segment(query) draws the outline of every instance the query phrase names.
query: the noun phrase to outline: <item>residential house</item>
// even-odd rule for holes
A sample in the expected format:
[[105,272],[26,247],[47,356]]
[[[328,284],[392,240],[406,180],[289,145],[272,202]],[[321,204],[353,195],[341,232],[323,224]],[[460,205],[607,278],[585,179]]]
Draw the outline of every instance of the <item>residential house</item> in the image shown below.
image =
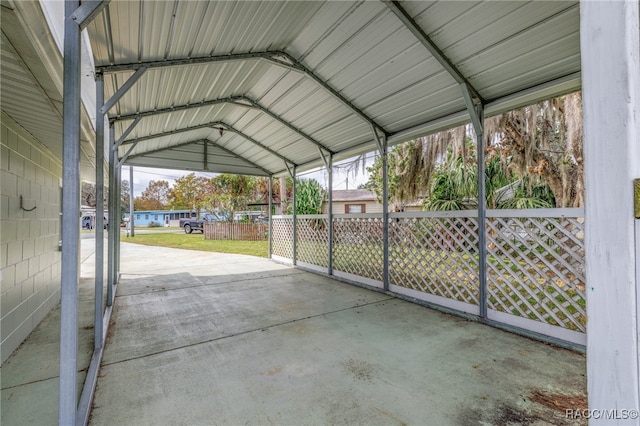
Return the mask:
[[[352,190],[333,190],[332,207],[333,214],[346,214],[369,213],[382,213],[383,208],[382,204],[378,201],[376,194],[372,191],[363,189],[354,189]],[[322,207],[322,213],[328,214],[328,201],[324,200]]]
[[[189,210],[144,210],[142,211],[134,211],[134,224],[136,227],[155,226],[179,226],[179,220],[183,218],[196,217],[196,212]],[[128,213],[125,213],[123,217],[128,218]]]

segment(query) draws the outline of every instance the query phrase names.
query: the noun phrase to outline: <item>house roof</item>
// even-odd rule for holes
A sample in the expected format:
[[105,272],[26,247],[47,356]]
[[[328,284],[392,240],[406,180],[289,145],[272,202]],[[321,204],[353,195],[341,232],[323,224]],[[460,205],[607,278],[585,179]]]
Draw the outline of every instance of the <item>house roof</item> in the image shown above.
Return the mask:
[[369,190],[361,189],[354,189],[350,190],[332,190],[332,200],[335,202],[342,202],[373,201],[377,201],[377,197],[375,192]]

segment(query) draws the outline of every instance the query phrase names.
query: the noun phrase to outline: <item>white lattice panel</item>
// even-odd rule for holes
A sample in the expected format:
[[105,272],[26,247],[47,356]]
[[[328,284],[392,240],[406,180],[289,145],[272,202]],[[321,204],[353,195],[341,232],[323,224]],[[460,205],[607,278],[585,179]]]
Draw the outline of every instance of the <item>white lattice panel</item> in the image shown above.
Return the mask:
[[357,217],[352,218],[342,217],[334,219],[334,238],[333,265],[334,269],[340,271],[378,281],[383,281],[383,226],[382,217]]
[[310,264],[324,267],[328,267],[328,255],[329,246],[328,241],[329,237],[328,222],[327,218],[303,218],[297,220],[297,261],[304,262]]
[[390,248],[390,264],[389,271],[391,284],[400,286],[446,298],[477,305],[479,301],[478,278],[478,230],[476,218],[460,217],[405,217],[391,219],[389,232]]
[[572,330],[584,332],[586,323],[586,311],[584,263],[584,221],[579,218],[492,217],[487,219],[487,256],[488,308],[566,328]]
[[273,234],[272,237],[272,254],[278,256],[289,259],[293,259],[293,219],[290,217],[285,217],[283,218],[273,218],[272,230]]

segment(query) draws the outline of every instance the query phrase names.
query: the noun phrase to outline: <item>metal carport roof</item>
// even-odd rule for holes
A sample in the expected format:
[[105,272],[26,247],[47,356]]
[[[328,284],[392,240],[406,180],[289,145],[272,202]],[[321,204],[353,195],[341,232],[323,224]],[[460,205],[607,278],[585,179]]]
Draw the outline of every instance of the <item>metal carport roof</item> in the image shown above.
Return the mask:
[[292,165],[302,170],[324,165],[320,151],[337,159],[375,149],[374,127],[391,145],[469,121],[461,85],[467,86],[471,94],[485,105],[485,114],[491,115],[547,97],[580,89],[579,2],[552,1],[460,2],[443,1],[417,2],[282,2],[112,1],[88,27],[97,73],[104,73],[105,100],[120,92],[125,94],[111,105],[107,115],[115,127],[115,140],[120,142],[118,154],[127,164],[257,175],[282,174]]

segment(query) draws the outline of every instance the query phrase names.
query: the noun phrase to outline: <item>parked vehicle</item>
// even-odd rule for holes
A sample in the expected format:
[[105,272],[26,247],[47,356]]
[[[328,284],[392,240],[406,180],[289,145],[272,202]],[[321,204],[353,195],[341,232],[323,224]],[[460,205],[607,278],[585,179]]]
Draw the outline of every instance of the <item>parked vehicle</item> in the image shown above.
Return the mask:
[[259,211],[240,211],[234,213],[233,218],[233,222],[256,222],[263,216],[263,212]]
[[191,234],[195,230],[200,231],[204,234],[204,223],[210,223],[215,222],[219,219],[217,217],[211,214],[203,214],[200,220],[198,220],[191,218],[180,219],[180,225],[184,230],[185,234]]
[[[82,229],[86,229],[91,230],[95,227],[96,220],[95,216],[83,216],[82,219]],[[108,220],[105,216],[104,219],[103,225],[104,229],[107,229],[108,224]]]

